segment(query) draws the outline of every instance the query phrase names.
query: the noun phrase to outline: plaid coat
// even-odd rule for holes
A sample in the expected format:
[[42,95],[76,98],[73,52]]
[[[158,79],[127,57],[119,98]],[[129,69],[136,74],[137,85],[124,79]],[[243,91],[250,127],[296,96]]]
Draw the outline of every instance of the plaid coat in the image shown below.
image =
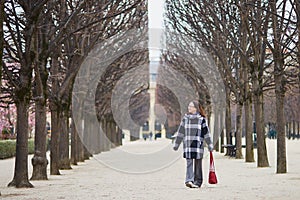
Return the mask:
[[204,148],[203,140],[204,141],[205,139],[205,141],[208,145],[209,150],[212,151],[213,147],[209,132],[209,129],[206,123],[206,119],[199,114],[185,114],[185,115],[182,120],[178,129],[173,148],[176,150],[178,149],[183,139],[183,146],[184,150],[183,157],[189,159],[198,159],[203,158]]

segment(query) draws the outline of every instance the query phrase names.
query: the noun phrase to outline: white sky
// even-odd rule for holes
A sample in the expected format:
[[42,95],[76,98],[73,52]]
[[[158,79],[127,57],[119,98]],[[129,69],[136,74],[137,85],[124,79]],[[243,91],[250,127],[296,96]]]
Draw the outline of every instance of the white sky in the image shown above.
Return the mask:
[[157,30],[159,29],[163,29],[163,18],[164,4],[164,0],[148,0],[148,18],[149,22],[148,27],[150,28],[149,31],[149,45],[150,59],[151,61],[158,60],[160,56],[161,38],[161,34],[162,34],[161,30]]
[[162,28],[163,26],[163,16],[164,4],[164,0],[148,0],[148,4],[149,22],[149,28]]

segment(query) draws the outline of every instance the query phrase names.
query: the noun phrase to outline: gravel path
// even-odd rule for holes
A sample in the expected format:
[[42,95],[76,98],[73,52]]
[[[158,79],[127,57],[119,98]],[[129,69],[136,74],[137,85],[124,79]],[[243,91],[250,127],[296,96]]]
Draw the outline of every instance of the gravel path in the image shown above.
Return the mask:
[[[265,168],[257,168],[255,163],[245,163],[244,160],[238,160],[226,157],[222,154],[214,152],[216,169],[219,183],[216,185],[211,185],[207,183],[209,157],[206,155],[203,161],[204,173],[204,185],[199,189],[192,189],[184,187],[185,165],[185,161],[181,156],[181,151],[175,152],[171,150],[171,145],[169,140],[160,139],[156,141],[138,141],[130,143],[126,143],[122,146],[108,152],[104,152],[76,166],[72,166],[74,170],[61,170],[61,176],[49,176],[49,181],[30,181],[36,188],[28,189],[19,189],[5,187],[13,177],[14,159],[0,160],[0,190],[2,194],[0,199],[27,200],[44,199],[65,199],[69,200],[82,199],[95,199],[93,200],[104,199],[140,200],[143,199],[156,200],[209,199],[289,199],[293,200],[300,199],[300,141],[287,141],[288,165],[288,174],[275,174],[276,168],[275,156],[276,152],[276,140],[267,140],[267,145],[270,163],[271,167]],[[31,163],[29,166],[29,176],[31,176]],[[127,156],[131,154],[135,156]]]

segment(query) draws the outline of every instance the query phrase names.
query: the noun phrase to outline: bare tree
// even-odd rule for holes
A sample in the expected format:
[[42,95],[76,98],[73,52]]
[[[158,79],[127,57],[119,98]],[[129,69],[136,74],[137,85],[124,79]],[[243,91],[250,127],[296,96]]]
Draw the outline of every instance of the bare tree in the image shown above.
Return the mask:
[[[277,124],[276,128],[277,132],[277,173],[286,173],[287,169],[286,168],[286,153],[285,136],[284,125],[285,127],[284,118],[284,112],[283,112],[285,89],[284,73],[284,61],[283,52],[280,45],[281,41],[283,37],[282,33],[284,29],[283,24],[284,24],[277,16],[277,1],[270,1],[271,9],[273,14],[271,18],[272,22],[273,40],[274,48],[271,49],[273,53],[274,63],[274,76],[275,82],[276,104],[276,120]],[[285,13],[285,3],[284,3],[283,13]]]
[[35,143],[35,151],[34,156],[32,159],[33,171],[32,175],[31,180],[47,180],[47,169],[48,161],[46,157],[46,134],[47,136],[46,124],[47,104],[48,92],[47,83],[48,79],[47,60],[49,55],[47,52],[47,47],[48,39],[47,37],[50,18],[49,19],[50,10],[46,11],[43,9],[40,15],[42,16],[38,23],[38,25],[34,35],[33,36],[34,51],[36,56],[33,64],[34,68],[33,98],[35,105]]
[[[193,2],[189,0],[186,4],[176,1],[168,1],[167,12],[171,26],[182,34],[187,34],[188,36],[193,38],[208,50],[211,54],[215,55],[218,65],[220,73],[223,79],[224,84],[236,95],[236,102],[238,102],[240,112],[244,101],[243,92],[243,85],[244,80],[242,76],[243,74],[238,61],[239,50],[236,50],[236,46],[240,40],[240,38],[235,38],[229,31],[235,32],[234,36],[240,36],[240,31],[239,26],[240,18],[236,12],[237,6],[232,5],[232,2],[226,3],[217,0],[215,4],[204,1]],[[241,149],[241,125],[237,124],[237,151],[236,158],[242,158]],[[229,143],[231,128],[226,127],[227,143]],[[240,122],[241,114],[240,114],[237,121]],[[228,99],[231,95],[227,95]],[[200,17],[195,18],[196,15]],[[237,73],[233,73],[234,70]]]
[[[149,97],[146,91],[149,87],[148,80],[148,66],[149,64],[148,51],[143,49],[144,50],[133,51],[122,56],[108,67],[108,69],[105,74],[101,79],[97,88],[96,99],[97,117],[100,119],[105,116],[105,123],[115,123],[112,119],[112,106],[117,106],[118,110],[122,111],[129,110],[130,117],[137,126],[130,124],[130,120],[124,120],[124,124],[121,125],[122,128],[130,130],[131,141],[139,138],[139,127],[142,126],[149,116]],[[118,101],[117,105],[112,105],[111,102],[113,91],[118,81],[122,81],[117,84],[127,85],[122,92],[122,94],[117,94],[123,96],[122,100]],[[120,119],[126,119],[126,111],[118,113]],[[108,139],[113,143],[115,135],[107,135]],[[108,129],[105,134],[111,134]],[[135,88],[135,92],[131,90]],[[128,104],[129,108],[125,108]]]
[[288,86],[296,83],[297,77],[297,67],[294,67],[293,50],[295,47],[293,44],[296,34],[296,27],[295,29],[296,20],[295,13],[289,9],[289,5],[290,1],[270,1],[270,8],[271,34],[269,38],[273,38],[266,41],[267,47],[271,50],[272,54],[273,62],[273,71],[275,88],[276,108],[276,120],[277,142],[277,173],[286,173],[286,156],[285,133],[284,129],[285,124],[284,113],[284,100],[286,91]]
[[[39,22],[37,27],[36,32],[33,38],[34,49],[37,56],[34,63],[34,70],[35,74],[34,79],[34,96],[36,111],[35,142],[35,154],[32,160],[33,168],[32,180],[40,180],[47,179],[47,166],[48,162],[46,158],[46,114],[47,110],[48,88],[47,81],[48,83],[49,65],[49,57],[53,51],[57,51],[56,46],[51,43],[56,40],[62,40],[64,36],[61,32],[54,37],[50,32],[54,30],[52,24],[54,19],[52,17],[55,9],[54,5],[56,5],[55,1],[45,1],[40,14],[42,16]],[[60,28],[59,26],[58,29],[62,30],[69,26],[67,22],[66,24],[60,24]],[[72,22],[72,17],[68,19]],[[79,11],[75,9],[74,13]]]
[[[40,52],[44,58],[50,58],[50,77],[49,81],[50,85],[49,101],[52,114],[51,124],[52,128],[51,141],[51,164],[50,168],[51,174],[59,174],[59,165],[63,168],[70,168],[70,162],[68,156],[68,119],[71,99],[72,83],[83,60],[89,51],[97,41],[107,38],[118,32],[118,27],[111,27],[118,22],[113,20],[123,19],[124,24],[121,23],[117,25],[126,26],[126,21],[131,19],[125,15],[129,16],[134,13],[132,11],[140,1],[123,2],[121,1],[104,1],[100,2],[92,1],[65,1],[58,3],[55,0],[47,3],[44,14],[45,22],[41,27],[46,27],[48,33],[43,35],[46,42]],[[47,70],[47,63],[43,63],[40,72]],[[45,83],[38,82],[42,84],[41,88],[48,89]],[[59,141],[63,148],[59,149]],[[39,95],[46,99],[41,92]],[[59,133],[63,132],[61,139]],[[60,122],[65,122],[62,127]],[[63,161],[59,163],[59,160]]]
[[31,88],[33,64],[36,57],[34,46],[34,37],[42,7],[46,1],[17,1],[19,2],[11,1],[5,3],[5,26],[7,31],[5,31],[5,49],[7,53],[7,57],[13,62],[19,63],[16,68],[12,69],[4,65],[4,71],[8,78],[9,83],[13,89],[13,100],[16,104],[17,108],[17,145],[16,150],[15,173],[12,181],[8,186],[25,187],[33,187],[31,183],[28,180],[28,166],[27,162],[28,148],[28,108],[31,97]]

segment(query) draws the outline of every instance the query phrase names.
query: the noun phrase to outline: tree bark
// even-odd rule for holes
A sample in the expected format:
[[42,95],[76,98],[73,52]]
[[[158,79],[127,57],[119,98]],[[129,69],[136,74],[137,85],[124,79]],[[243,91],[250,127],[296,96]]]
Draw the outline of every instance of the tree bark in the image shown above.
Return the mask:
[[236,154],[235,158],[238,159],[243,159],[242,148],[242,125],[241,121],[242,117],[242,112],[243,104],[241,102],[237,102],[237,106],[236,127],[236,132],[235,136],[236,140]]
[[[100,136],[101,136],[100,139],[101,146],[101,150],[102,152],[107,151],[106,146],[106,136],[107,138],[106,134],[105,119],[103,118],[101,118],[100,124],[102,132]],[[100,133],[100,130],[99,131]]]
[[35,153],[33,158],[32,159],[33,171],[32,175],[31,180],[47,180],[47,169],[48,161],[46,157],[46,138],[47,134],[46,125],[46,107],[44,99],[40,99],[35,102],[35,142],[34,140],[35,146]]
[[[231,110],[230,95],[230,91],[227,87],[225,88],[226,92],[226,115],[225,115],[226,117],[225,121],[226,135],[226,142],[227,144],[231,144],[231,139],[230,141],[231,135],[232,134],[231,131],[232,131],[231,124]],[[226,154],[224,155],[229,155],[229,151],[230,150],[226,149]]]
[[214,144],[215,142],[214,149],[218,152],[220,150],[219,147],[220,143],[219,145],[219,132],[217,131],[220,131],[220,117],[219,112],[216,112],[215,114],[215,118],[214,131],[213,138]]
[[[263,111],[263,94],[260,92],[254,94],[254,101],[255,119],[257,135],[257,160],[258,158],[257,165],[259,167],[269,167],[269,164],[267,154],[265,138],[264,126]],[[258,87],[253,86],[256,88]]]
[[56,106],[50,106],[51,110],[51,137],[50,156],[50,174],[53,175],[60,175],[59,168],[59,157],[60,159],[59,152],[59,143],[60,125],[60,121],[59,123],[60,118],[58,109],[52,108]]
[[[283,34],[279,27],[281,23],[281,19],[277,15],[273,14],[271,18],[272,20],[273,41],[274,47],[272,50],[274,61],[274,74],[275,84],[276,106],[276,120],[277,142],[277,173],[287,173],[286,164],[286,149],[284,129],[285,120],[284,119],[284,98],[285,94],[284,67],[284,56],[282,52],[283,46],[281,46]],[[277,13],[277,0],[271,0],[270,3],[272,13]]]
[[64,110],[59,116],[60,116],[60,130],[59,149],[59,154],[60,158],[59,167],[61,169],[67,170],[68,169],[72,169],[71,166],[69,155],[70,144],[69,143],[69,118],[68,111]]
[[89,114],[87,114],[85,115],[84,124],[84,130],[83,141],[84,155],[84,159],[87,160],[92,156],[91,147],[92,140],[91,137],[91,130],[90,119]]
[[253,115],[252,108],[251,97],[250,98],[249,96],[245,102],[244,109],[245,107],[245,115],[246,133],[246,157],[245,161],[248,162],[255,162],[254,158],[254,154],[253,137]]
[[296,135],[296,124],[294,119],[293,121],[293,139],[295,139]]
[[[245,161],[248,162],[255,162],[254,158],[254,154],[253,135],[253,118],[252,99],[252,94],[250,93],[249,84],[247,81],[246,82],[244,86],[245,88],[245,96],[246,98],[244,107],[245,113],[245,117],[246,141],[246,156]],[[245,80],[247,80],[249,75],[247,69],[245,69],[244,72],[244,76]]]
[[117,133],[116,124],[113,118],[112,119],[111,124],[112,138],[112,145],[113,143],[112,147],[115,148],[117,145],[117,136],[118,138]]
[[77,156],[78,156],[77,160],[80,162],[84,162],[85,161],[84,156],[84,146],[82,140],[83,139],[79,137],[78,131],[76,131],[77,133],[77,142],[78,152]]
[[297,122],[297,137],[299,140],[300,132],[300,122]]
[[36,31],[33,36],[34,46],[35,51],[37,55],[35,59],[34,66],[34,74],[35,72],[34,83],[33,95],[35,102],[35,151],[33,159],[32,157],[33,172],[31,180],[47,180],[47,169],[48,161],[46,157],[46,139],[47,135],[46,122],[47,109],[46,108],[47,102],[46,104],[47,98],[47,87],[48,73],[46,70],[46,60],[43,56],[45,55],[38,54],[40,46],[43,46],[41,41],[38,40],[38,35],[43,34]]
[[119,127],[117,127],[118,139],[118,146],[121,146],[122,144],[122,129]]
[[7,185],[10,187],[14,187],[21,188],[25,187],[26,188],[30,188],[34,186],[29,182],[28,177],[28,105],[29,107],[28,102],[25,98],[25,100],[20,100],[16,103],[17,111],[17,123],[16,128],[17,132],[16,149],[15,168],[14,177],[12,181]]
[[102,138],[101,137],[101,130],[100,132],[101,129],[100,128],[101,124],[99,120],[97,118],[97,125],[95,130],[97,134],[97,148],[98,152],[96,153],[101,153],[102,151],[102,149],[101,144],[102,146],[101,142]]
[[224,145],[224,129],[221,129],[221,136],[220,134],[221,140],[221,144],[220,153],[224,153],[224,147],[221,145]]
[[74,120],[72,117],[71,126],[71,164],[74,165],[78,165],[78,151],[77,132]]
[[[277,173],[285,173],[287,172],[286,155],[286,151],[285,130],[284,107],[285,88],[284,87],[284,78],[283,74],[284,68],[284,61],[281,55],[280,54],[279,47],[276,47],[278,45],[275,45],[275,52],[274,51],[275,65],[274,69],[275,75],[274,74],[275,84],[276,106],[276,120],[277,142]],[[276,25],[277,24],[277,20],[275,20]],[[274,4],[275,8],[277,7]],[[295,130],[294,131],[294,136],[295,134]],[[276,29],[275,26],[274,29]],[[295,124],[294,127],[295,128]]]
[[290,124],[288,121],[286,124],[286,135],[289,140],[290,138]]
[[[276,122],[277,128],[276,126],[277,136],[277,173],[285,173],[287,172],[286,159],[286,143],[285,139],[284,122],[284,96],[281,91],[277,91],[276,89]],[[275,82],[280,81],[275,79]]]
[[104,117],[102,122],[102,126],[104,139],[104,151],[109,151],[110,149],[110,134],[108,128],[108,124],[107,119],[108,118]]
[[92,137],[91,139],[92,151],[93,154],[99,154],[101,152],[100,143],[100,135],[99,126],[99,122],[97,118],[95,116],[91,115],[91,120],[90,118],[91,124],[90,123],[91,129],[90,128],[91,133],[91,137]]
[[139,129],[131,129],[130,132],[130,141],[135,141],[139,139]]
[[50,174],[53,175],[60,175],[59,168],[59,158],[60,160],[59,152],[59,148],[60,126],[60,116],[59,116],[61,112],[60,110],[60,106],[57,101],[57,96],[59,88],[58,78],[59,74],[58,67],[59,69],[59,63],[57,55],[52,57],[51,76],[52,86],[51,91],[52,95],[49,100],[50,104],[49,105],[51,113],[51,135],[50,156]]
[[107,143],[108,149],[109,151],[112,147],[112,133],[109,119],[106,115],[105,120],[105,130],[107,131],[105,131],[107,139]]

